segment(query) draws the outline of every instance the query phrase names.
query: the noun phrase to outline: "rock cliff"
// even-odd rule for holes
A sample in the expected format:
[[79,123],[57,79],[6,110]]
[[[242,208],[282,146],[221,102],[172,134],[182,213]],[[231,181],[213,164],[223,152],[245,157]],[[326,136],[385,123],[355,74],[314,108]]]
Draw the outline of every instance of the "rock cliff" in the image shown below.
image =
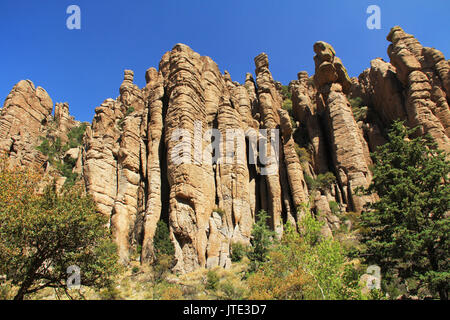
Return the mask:
[[[303,204],[309,203],[317,217],[326,222],[323,232],[330,235],[341,225],[336,210],[361,212],[365,203],[376,200],[376,195],[366,196],[357,195],[354,189],[369,186],[371,179],[371,152],[385,142],[388,126],[396,119],[403,119],[410,126],[420,126],[420,134],[429,133],[443,150],[449,151],[450,114],[449,105],[450,83],[449,63],[439,50],[424,47],[412,36],[407,34],[399,27],[393,27],[387,38],[390,63],[378,58],[371,61],[371,67],[363,71],[359,77],[350,79],[344,65],[330,44],[320,41],[313,45],[315,73],[311,78],[305,71],[298,72],[298,79],[290,82],[287,92],[271,75],[268,55],[262,53],[255,58],[255,77],[249,72],[243,84],[233,81],[227,71],[223,73],[211,58],[200,55],[184,44],[177,44],[161,58],[158,70],[150,67],[145,73],[146,85],[140,89],[134,82],[134,72],[126,69],[117,99],[108,98],[97,108],[92,124],[84,124],[85,132],[77,145],[73,137],[82,124],[70,117],[68,103],[53,103],[46,91],[28,80],[20,81],[7,97],[0,114],[0,148],[16,165],[35,165],[48,173],[52,166],[58,169],[63,183],[72,177],[70,171],[94,198],[99,213],[109,217],[111,233],[118,246],[120,259],[125,265],[136,256],[133,252],[138,251],[141,263],[152,263],[155,257],[153,240],[159,219],[167,223],[175,249],[176,271],[188,272],[200,267],[229,266],[232,243],[250,244],[252,227],[260,209],[269,212],[271,227],[280,238],[287,220],[295,227],[301,218]],[[56,159],[42,146],[45,138],[67,147]]]

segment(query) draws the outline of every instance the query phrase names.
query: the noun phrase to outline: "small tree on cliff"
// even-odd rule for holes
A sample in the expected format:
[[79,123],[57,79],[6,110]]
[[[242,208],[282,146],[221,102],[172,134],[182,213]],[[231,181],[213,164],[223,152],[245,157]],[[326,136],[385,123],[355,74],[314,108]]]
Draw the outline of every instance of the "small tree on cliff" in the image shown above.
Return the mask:
[[77,266],[80,271],[81,285],[99,288],[110,285],[112,276],[117,272],[116,265],[117,258],[115,245],[111,241],[106,227],[107,219],[96,212],[95,205],[90,197],[85,196],[80,188],[73,187],[65,189],[61,194],[57,193],[54,186],[47,187],[43,195],[35,192],[37,183],[41,177],[33,171],[18,169],[9,169],[4,159],[0,164],[0,274],[6,274],[8,280],[14,285],[19,287],[14,299],[21,300],[27,295],[48,287],[63,290],[67,293],[68,267]]
[[448,183],[450,166],[444,153],[436,149],[436,145],[429,136],[414,138],[410,138],[415,129],[408,129],[400,122],[395,122],[389,134],[389,142],[379,148],[374,155],[373,181],[366,192],[371,193],[377,192],[379,201],[370,205],[367,211],[362,214],[363,239],[368,257],[368,261],[378,264],[385,274],[396,272],[402,281],[412,278],[417,285],[416,290],[427,288],[431,294],[439,294],[441,299],[448,299],[448,294],[450,279],[450,261],[447,256],[450,251],[449,235],[450,231],[450,220],[448,214],[450,207],[450,187]]

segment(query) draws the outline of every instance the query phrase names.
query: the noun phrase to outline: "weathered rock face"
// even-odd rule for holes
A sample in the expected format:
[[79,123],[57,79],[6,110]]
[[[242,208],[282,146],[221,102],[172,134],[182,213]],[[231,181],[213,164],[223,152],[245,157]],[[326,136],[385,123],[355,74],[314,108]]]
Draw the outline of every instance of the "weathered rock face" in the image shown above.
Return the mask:
[[345,94],[349,92],[351,86],[351,82],[342,63],[335,55],[334,49],[330,45],[323,42],[319,42],[314,45],[316,70],[315,79],[318,86],[318,100],[324,115],[325,120],[328,126],[327,131],[333,162],[334,171],[338,179],[339,186],[343,194],[343,200],[350,209],[360,212],[363,208],[363,206],[369,199],[362,198],[354,195],[354,189],[358,187],[366,187],[370,184],[371,176],[369,168],[370,160],[366,143],[361,135],[359,128],[354,118],[350,104]]
[[53,102],[45,90],[40,87],[35,88],[34,84],[29,80],[23,80],[16,84],[6,99],[0,114],[0,152],[5,152],[14,164],[26,166],[32,164],[42,165],[46,159],[35,148],[39,143],[39,137],[43,135],[46,128],[46,124],[50,120],[53,107]]
[[449,143],[449,132],[450,116],[448,86],[450,74],[447,60],[440,51],[433,48],[424,47],[413,36],[406,33],[399,27],[393,27],[387,37],[391,43],[388,48],[388,54],[390,58],[390,63],[384,61],[379,58],[371,61],[371,68],[361,74],[358,82],[353,84],[351,96],[362,96],[363,103],[373,110],[381,121],[383,127],[387,128],[392,121],[398,119],[404,120],[411,127],[420,126],[419,134],[429,133],[443,150],[448,151]]
[[[150,68],[145,73],[146,84],[144,89],[134,85],[134,72],[126,69],[117,99],[107,99],[96,109],[92,125],[86,127],[82,146],[68,149],[61,157],[74,164],[73,171],[80,175],[88,193],[92,195],[99,213],[109,217],[111,233],[118,246],[121,261],[126,264],[137,255],[132,253],[141,246],[140,262],[151,263],[155,260],[154,236],[160,219],[166,222],[175,248],[175,270],[184,273],[200,267],[229,266],[232,243],[250,244],[252,227],[261,209],[269,212],[271,228],[281,237],[286,221],[297,227],[303,212],[296,209],[309,202],[318,219],[326,222],[321,233],[331,236],[340,225],[336,210],[361,211],[366,202],[375,200],[376,196],[355,196],[355,188],[368,186],[371,180],[369,151],[386,142],[386,130],[394,119],[404,119],[410,126],[421,125],[421,134],[430,133],[444,151],[449,149],[449,63],[438,50],[422,47],[416,39],[395,26],[388,35],[390,63],[378,58],[357,78],[350,79],[342,62],[331,45],[320,41],[314,45],[315,74],[310,78],[306,72],[298,72],[298,79],[289,84],[292,109],[283,110],[284,88],[272,76],[267,55],[263,53],[255,58],[255,77],[248,72],[244,84],[236,83],[226,71],[222,74],[211,58],[199,55],[186,45],[178,44],[163,56],[158,69]],[[69,115],[68,103],[57,103],[52,117],[53,103],[47,93],[27,80],[18,83],[7,98],[0,114],[0,148],[18,165],[36,164],[49,169],[48,159],[36,149],[43,136],[58,137],[65,143],[70,130],[80,124]],[[361,102],[360,110],[351,105],[357,97]],[[64,183],[66,177],[59,177],[59,186]],[[329,181],[323,185],[324,176]]]

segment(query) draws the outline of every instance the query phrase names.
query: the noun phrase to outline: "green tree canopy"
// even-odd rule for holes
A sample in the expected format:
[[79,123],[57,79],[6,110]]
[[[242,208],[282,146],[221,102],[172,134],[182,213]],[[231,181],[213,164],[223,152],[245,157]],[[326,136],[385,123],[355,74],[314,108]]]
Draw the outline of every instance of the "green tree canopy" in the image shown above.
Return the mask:
[[9,169],[6,165],[0,164],[0,274],[5,274],[12,284],[20,287],[14,299],[21,300],[27,295],[48,287],[62,289],[67,293],[68,267],[77,266],[80,270],[81,285],[99,288],[109,285],[117,270],[116,265],[117,259],[115,246],[110,239],[109,232],[106,226],[107,218],[97,213],[92,199],[84,194],[80,188],[75,187],[67,188],[58,194],[53,185],[46,188],[44,194],[39,194],[35,191],[37,182],[41,177],[36,173],[19,169]]
[[365,246],[365,253],[369,262],[378,264],[387,277],[395,274],[404,282],[411,278],[415,284],[414,294],[420,294],[425,288],[428,292],[422,294],[439,295],[441,299],[448,299],[448,294],[450,279],[449,259],[450,245],[449,241],[450,227],[449,213],[450,207],[449,164],[444,153],[437,149],[430,136],[412,138],[415,129],[408,129],[400,122],[395,122],[389,134],[389,142],[379,148],[374,155],[373,180],[366,192],[378,194],[380,200],[368,206],[361,216],[364,233],[362,241]]

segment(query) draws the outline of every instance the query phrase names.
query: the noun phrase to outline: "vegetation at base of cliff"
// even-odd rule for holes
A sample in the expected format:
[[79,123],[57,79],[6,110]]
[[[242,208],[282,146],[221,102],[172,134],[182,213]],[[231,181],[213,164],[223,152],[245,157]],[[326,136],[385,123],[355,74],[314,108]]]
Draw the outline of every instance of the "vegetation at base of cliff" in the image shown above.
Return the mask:
[[395,122],[389,133],[389,141],[374,153],[373,180],[365,193],[377,193],[380,199],[367,207],[361,216],[361,225],[364,231],[362,241],[365,247],[362,253],[366,255],[368,262],[375,263],[380,266],[385,277],[384,284],[385,288],[403,286],[408,294],[420,297],[432,296],[447,300],[450,283],[450,261],[448,257],[450,246],[450,219],[448,215],[450,208],[450,187],[449,183],[450,163],[447,159],[448,155],[438,149],[430,136],[412,138],[416,129],[407,129],[402,122]]
[[268,253],[269,249],[273,242],[275,238],[275,233],[269,229],[267,221],[269,218],[267,212],[263,210],[260,210],[257,216],[257,222],[253,225],[252,232],[251,248],[248,254],[248,258],[250,259],[250,272],[253,272],[259,269],[260,265],[267,261],[268,257]]
[[173,244],[170,237],[169,229],[167,225],[163,220],[158,220],[157,226],[153,242],[154,243],[154,247],[156,258],[157,258],[163,255],[174,256],[175,251]]
[[296,300],[313,299],[358,299],[367,298],[362,293],[362,287],[358,280],[362,273],[358,261],[352,261],[346,256],[344,248],[338,241],[323,237],[320,232],[323,223],[316,220],[305,206],[302,220],[299,227],[300,233],[288,223],[285,227],[282,239],[269,250],[267,259],[248,279],[249,299],[292,299]]
[[[345,206],[334,201],[328,201],[330,209],[340,220],[340,227],[332,231],[333,237],[323,236],[324,223],[319,221],[320,213],[311,212],[309,204],[300,208],[296,227],[288,223],[284,227],[283,236],[278,240],[269,226],[271,221],[265,211],[260,211],[257,215],[251,236],[251,246],[247,247],[241,243],[231,243],[231,269],[217,267],[210,269],[199,269],[184,275],[174,274],[171,270],[174,265],[174,250],[166,223],[161,220],[157,226],[154,244],[156,259],[151,266],[142,265],[137,261],[131,261],[129,268],[93,289],[82,286],[82,293],[70,294],[76,298],[106,299],[305,299],[395,299],[400,296],[421,298],[448,299],[449,269],[448,255],[450,223],[449,219],[450,191],[448,180],[450,174],[448,156],[437,149],[429,136],[414,138],[412,130],[405,128],[401,122],[395,122],[389,134],[389,142],[381,147],[372,155],[374,160],[372,182],[367,190],[359,190],[369,194],[378,193],[379,200],[367,206],[361,214],[344,210]],[[54,222],[48,222],[45,215],[37,217],[37,210],[27,208],[38,207],[41,214],[45,203],[54,203],[56,194],[50,189],[42,196],[34,195],[30,198],[27,192],[18,192],[18,198],[5,188],[0,188],[0,219],[5,210],[14,210],[16,219],[24,210],[38,222],[44,220],[49,230]],[[335,174],[328,172],[315,177],[304,175],[310,191],[316,190],[327,191],[336,181]],[[368,290],[363,275],[372,263],[381,267],[381,290]],[[20,284],[9,279],[6,283],[0,283],[0,298],[13,298],[12,292],[19,290]],[[29,298],[54,298],[57,293],[46,287],[36,292],[27,294]],[[25,178],[8,181],[10,190],[22,190],[20,181],[33,190],[34,184]],[[80,210],[79,206],[61,200],[54,215],[61,210]],[[0,239],[0,259],[8,252],[19,252],[19,247],[13,250],[5,250],[3,235]],[[6,229],[7,224],[0,220],[0,230]],[[5,272],[5,264],[0,264],[0,275]],[[26,200],[29,204],[25,209],[18,209]],[[224,211],[216,207],[215,211],[224,216]],[[11,201],[9,207],[4,205],[2,201]],[[32,197],[43,197],[42,203]],[[17,246],[28,247],[22,243],[18,242]],[[57,227],[65,224],[57,222]],[[28,257],[27,262],[34,261]]]
[[245,245],[239,242],[235,242],[231,244],[231,261],[234,262],[238,262],[242,261],[242,259],[248,255],[250,248]]
[[68,269],[71,265],[81,269],[81,284],[99,289],[111,284],[113,275],[118,271],[116,250],[106,226],[108,220],[96,212],[95,204],[91,198],[83,194],[83,189],[76,187],[67,188],[58,194],[54,185],[47,186],[42,194],[35,190],[42,177],[35,171],[9,167],[7,161],[3,160],[0,164],[0,274],[5,275],[10,285],[17,287],[14,299],[21,300],[30,295],[46,288],[52,288],[71,296],[67,289]]

